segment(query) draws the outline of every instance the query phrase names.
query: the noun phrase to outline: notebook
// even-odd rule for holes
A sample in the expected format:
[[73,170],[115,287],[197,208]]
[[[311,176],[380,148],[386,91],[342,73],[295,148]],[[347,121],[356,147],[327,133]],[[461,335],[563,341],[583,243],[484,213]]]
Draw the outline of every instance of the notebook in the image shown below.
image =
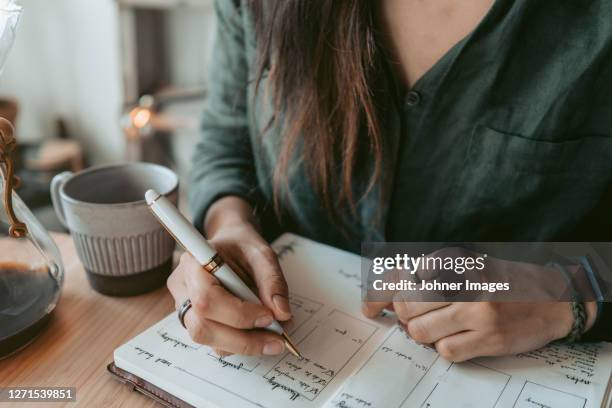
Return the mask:
[[288,353],[273,357],[217,356],[211,348],[192,342],[173,313],[115,350],[111,372],[144,393],[169,406],[270,408],[281,407],[345,407],[368,408],[378,407],[563,408],[600,408],[610,387],[612,364],[612,346],[608,343],[573,345],[552,344],[540,350],[503,358],[481,358],[463,363],[451,363],[440,357],[434,349],[413,342],[396,323],[391,312],[374,321],[363,317],[360,311],[361,257],[295,235],[285,234],[273,243],[290,288],[290,299],[295,321],[290,335],[305,358],[299,359]]

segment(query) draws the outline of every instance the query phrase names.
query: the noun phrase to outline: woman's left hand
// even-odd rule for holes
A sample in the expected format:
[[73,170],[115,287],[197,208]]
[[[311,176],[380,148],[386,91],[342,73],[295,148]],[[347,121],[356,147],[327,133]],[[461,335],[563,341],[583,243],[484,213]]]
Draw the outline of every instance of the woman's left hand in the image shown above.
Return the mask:
[[[393,302],[393,308],[401,324],[412,339],[422,344],[433,344],[442,357],[450,361],[459,362],[482,356],[495,356],[515,354],[536,349],[568,335],[571,330],[574,319],[569,302],[528,303],[506,302]],[[372,318],[377,316],[385,308],[391,307],[390,303],[370,302],[364,304],[363,311],[365,315]],[[590,301],[587,305],[587,311],[592,314],[596,306]],[[587,328],[593,323],[587,323]]]

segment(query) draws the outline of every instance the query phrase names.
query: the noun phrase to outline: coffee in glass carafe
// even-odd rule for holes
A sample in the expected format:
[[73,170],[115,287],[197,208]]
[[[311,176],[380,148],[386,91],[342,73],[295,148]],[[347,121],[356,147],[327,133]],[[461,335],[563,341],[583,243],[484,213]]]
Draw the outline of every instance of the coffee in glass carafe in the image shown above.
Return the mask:
[[13,189],[20,183],[14,174],[12,155],[16,147],[12,125],[6,120],[0,117],[0,302],[0,358],[5,357],[21,349],[37,337],[49,321],[58,302],[63,281],[64,272],[58,248],[52,240],[48,233],[35,217]]

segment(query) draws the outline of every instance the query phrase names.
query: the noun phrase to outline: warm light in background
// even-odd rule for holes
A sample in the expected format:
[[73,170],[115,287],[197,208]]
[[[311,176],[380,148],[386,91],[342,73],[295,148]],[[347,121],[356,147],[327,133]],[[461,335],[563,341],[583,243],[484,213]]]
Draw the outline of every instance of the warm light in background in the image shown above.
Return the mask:
[[134,127],[138,129],[142,129],[146,127],[149,123],[152,117],[152,113],[150,109],[138,107],[138,108],[133,109],[130,113],[131,120]]

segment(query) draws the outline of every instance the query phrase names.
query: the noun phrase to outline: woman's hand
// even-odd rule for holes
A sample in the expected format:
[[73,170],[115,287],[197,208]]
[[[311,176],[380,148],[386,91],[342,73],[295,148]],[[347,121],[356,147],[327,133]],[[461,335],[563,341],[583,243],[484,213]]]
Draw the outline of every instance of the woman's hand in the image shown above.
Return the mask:
[[236,272],[251,275],[258,290],[263,305],[249,303],[238,298],[227,291],[214,276],[204,271],[191,255],[183,254],[179,264],[168,280],[168,286],[178,308],[187,298],[191,300],[193,307],[185,314],[185,324],[191,337],[195,342],[213,347],[221,355],[235,353],[245,355],[274,355],[284,352],[284,344],[279,335],[263,330],[247,330],[267,327],[274,319],[285,321],[291,318],[287,287],[275,253],[257,231],[252,222],[250,206],[238,197],[226,197],[216,202],[210,209],[205,223],[209,242]]
[[[464,361],[475,357],[509,355],[536,349],[568,335],[572,329],[574,318],[569,302],[549,302],[513,301],[449,302],[441,296],[442,301],[417,302],[415,296],[403,297],[401,292],[385,294],[394,302],[370,302],[364,304],[363,313],[369,317],[374,318],[385,308],[394,310],[400,323],[412,339],[422,344],[432,344],[443,357],[452,361]],[[491,295],[491,299],[527,299],[558,299],[568,290],[566,281],[560,276],[556,277],[553,272],[557,270],[540,266],[489,258],[486,269],[470,276],[470,280],[489,282],[512,282],[514,292],[510,295]],[[436,278],[449,282],[458,275],[451,271],[449,276],[418,270],[416,275],[425,280]],[[594,324],[597,307],[595,302],[585,302],[587,316],[586,331]],[[588,290],[583,288],[583,292],[588,298]],[[443,253],[449,256],[449,250],[445,249]],[[392,274],[390,280],[399,279]],[[430,292],[428,300],[433,300]]]
[[[552,341],[563,338],[570,332],[573,322],[573,316],[569,304],[564,302],[535,303],[491,302],[394,302],[393,307],[401,325],[403,325],[408,335],[417,342],[425,344],[433,344],[442,357],[450,361],[458,362],[481,356],[495,356],[515,354],[540,348]],[[364,305],[364,313],[369,317],[375,317],[386,306],[382,303],[370,303]]]

